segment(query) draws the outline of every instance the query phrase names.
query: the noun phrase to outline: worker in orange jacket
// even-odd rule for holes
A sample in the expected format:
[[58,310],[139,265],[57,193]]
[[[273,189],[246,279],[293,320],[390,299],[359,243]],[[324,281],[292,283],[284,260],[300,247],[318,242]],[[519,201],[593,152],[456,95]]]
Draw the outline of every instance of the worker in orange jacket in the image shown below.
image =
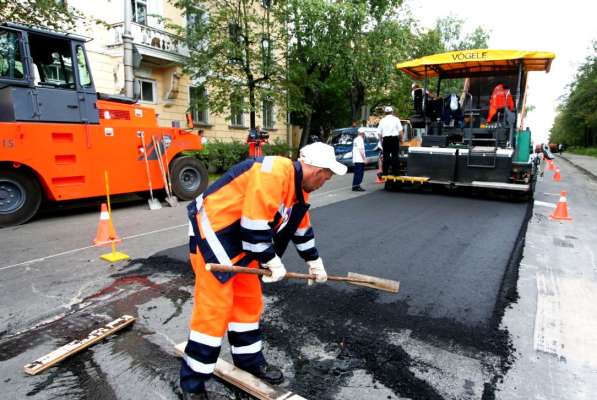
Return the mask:
[[490,123],[497,111],[505,109],[507,107],[510,111],[514,111],[514,104],[512,96],[510,90],[500,83],[501,84],[496,85],[492,92],[490,99],[489,110],[487,119],[487,123]]
[[317,276],[316,282],[324,282],[328,279],[325,268],[316,248],[313,230],[310,223],[308,197],[310,192],[319,189],[333,174],[344,175],[347,167],[336,161],[334,148],[319,141],[301,148],[299,160],[295,161],[283,157],[269,156],[246,160],[234,166],[188,206],[190,259],[195,276],[194,302],[189,335],[181,368],[181,386],[186,395],[194,393],[193,398],[206,399],[205,384],[214,371],[224,335],[227,331],[234,365],[270,383],[281,383],[284,377],[279,369],[267,363],[263,355],[259,321],[263,306],[260,282],[257,275],[205,271],[205,263],[246,266],[252,268],[267,268],[272,272],[271,277],[263,276],[262,281],[267,283],[281,280],[287,272],[280,258],[291,240],[302,258],[307,262],[309,273]]

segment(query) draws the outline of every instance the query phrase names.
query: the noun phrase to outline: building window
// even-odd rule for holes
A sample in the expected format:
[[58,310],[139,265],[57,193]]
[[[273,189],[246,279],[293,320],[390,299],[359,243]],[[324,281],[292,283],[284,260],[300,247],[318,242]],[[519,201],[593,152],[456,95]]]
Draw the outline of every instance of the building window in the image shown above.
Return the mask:
[[142,79],[138,79],[140,86],[140,101],[142,102],[156,104],[156,82],[152,80]]
[[274,110],[274,101],[270,98],[264,98],[262,105],[262,116],[263,120],[262,124],[265,129],[270,129],[274,128],[275,123]]
[[187,30],[189,31],[198,30],[207,23],[208,14],[205,10],[194,7],[188,7],[186,11],[186,16]]
[[262,72],[264,76],[269,75],[271,64],[272,59],[271,54],[271,40],[267,37],[263,37],[261,41],[261,45],[262,67]]
[[131,0],[132,10],[133,21],[139,24],[147,25],[147,0]]
[[242,96],[236,94],[232,94],[230,101],[231,105],[230,104],[231,118],[231,126],[240,127],[244,127],[243,108],[243,100]]
[[229,39],[233,46],[229,50],[229,59],[231,63],[238,64],[242,64],[244,57],[244,52],[242,40],[242,30],[239,24],[235,23],[229,23],[228,27],[229,31]]
[[204,86],[192,86],[189,88],[190,102],[190,110],[192,114],[194,123],[202,124],[208,124],[207,92]]

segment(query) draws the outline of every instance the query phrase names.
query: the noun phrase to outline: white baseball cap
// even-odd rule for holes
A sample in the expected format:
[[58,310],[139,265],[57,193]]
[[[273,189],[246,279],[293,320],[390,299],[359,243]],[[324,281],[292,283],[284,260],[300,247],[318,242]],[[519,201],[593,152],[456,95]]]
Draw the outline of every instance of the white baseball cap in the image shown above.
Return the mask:
[[384,108],[384,112],[387,113],[391,113],[393,112],[393,108],[391,106],[387,106]]
[[309,165],[322,168],[327,168],[337,175],[344,175],[347,171],[347,166],[344,165],[336,161],[335,153],[333,147],[321,142],[317,142],[307,145],[300,149],[300,160]]

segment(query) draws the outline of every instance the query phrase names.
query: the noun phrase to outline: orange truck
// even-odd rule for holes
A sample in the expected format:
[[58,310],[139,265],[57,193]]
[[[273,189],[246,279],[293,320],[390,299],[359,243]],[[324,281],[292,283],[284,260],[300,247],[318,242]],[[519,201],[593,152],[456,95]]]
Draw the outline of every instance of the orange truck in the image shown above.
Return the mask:
[[[22,224],[35,215],[43,201],[60,201],[105,196],[104,170],[109,173],[111,194],[147,192],[151,184],[154,189],[165,189],[165,180],[159,165],[160,160],[169,169],[173,194],[183,200],[192,199],[205,190],[208,182],[207,169],[200,161],[184,152],[202,150],[201,137],[192,131],[158,126],[156,113],[153,109],[139,105],[134,99],[96,92],[85,52],[85,38],[76,35],[51,32],[9,23],[0,24],[0,227]],[[155,150],[158,145],[163,158]],[[146,170],[145,155],[150,166]]]

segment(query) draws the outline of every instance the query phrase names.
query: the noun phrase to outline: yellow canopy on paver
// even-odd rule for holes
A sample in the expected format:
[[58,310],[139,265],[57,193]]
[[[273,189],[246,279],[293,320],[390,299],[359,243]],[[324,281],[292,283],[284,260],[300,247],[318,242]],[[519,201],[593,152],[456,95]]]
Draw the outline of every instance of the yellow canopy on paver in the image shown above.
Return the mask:
[[424,79],[426,71],[428,77],[464,77],[478,74],[496,72],[516,72],[518,64],[522,63],[526,71],[544,71],[549,72],[552,60],[555,58],[555,54],[550,52],[532,51],[507,50],[474,49],[436,54],[397,64],[396,67],[417,80]]

